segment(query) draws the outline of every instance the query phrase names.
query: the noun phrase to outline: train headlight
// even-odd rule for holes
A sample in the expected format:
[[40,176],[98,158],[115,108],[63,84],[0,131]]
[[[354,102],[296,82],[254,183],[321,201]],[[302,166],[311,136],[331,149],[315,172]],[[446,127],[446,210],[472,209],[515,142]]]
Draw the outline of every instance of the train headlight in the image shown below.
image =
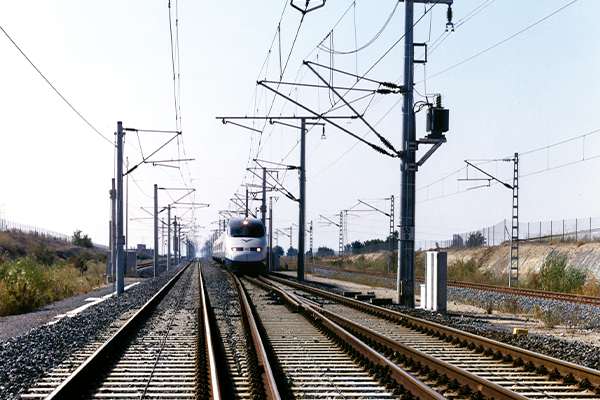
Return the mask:
[[262,250],[259,246],[256,250],[257,252],[261,252]]
[[253,251],[260,252],[262,251],[262,248],[258,247],[252,247],[251,246],[250,251],[255,252]]
[[232,252],[241,251],[243,251],[243,248],[241,247],[233,247],[231,248]]

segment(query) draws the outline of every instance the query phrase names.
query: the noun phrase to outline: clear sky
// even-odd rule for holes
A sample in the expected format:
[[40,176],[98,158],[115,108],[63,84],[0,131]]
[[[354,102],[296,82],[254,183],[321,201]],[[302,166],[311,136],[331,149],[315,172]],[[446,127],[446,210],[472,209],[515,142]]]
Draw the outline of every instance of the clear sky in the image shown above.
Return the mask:
[[[118,121],[131,128],[153,130],[180,130],[184,132],[149,160],[193,159],[166,167],[144,164],[129,175],[129,244],[152,244],[151,208],[154,183],[165,188],[196,188],[192,200],[211,205],[192,212],[181,206],[172,211],[187,223],[196,222],[198,241],[204,241],[217,226],[220,210],[234,210],[229,199],[246,194],[243,185],[260,183],[246,168],[256,166],[252,158],[290,165],[299,164],[299,130],[262,121],[237,121],[263,134],[220,122],[220,116],[301,116],[307,112],[256,85],[257,79],[317,85],[318,77],[301,64],[304,59],[379,81],[402,83],[404,4],[393,1],[332,1],[303,17],[285,1],[214,2],[170,1],[38,1],[0,2],[0,26],[59,92],[100,134],[83,121],[42,78],[4,33],[0,31],[0,199],[7,220],[41,227],[69,235],[78,228],[99,243],[108,243],[109,191],[114,169],[114,135]],[[464,160],[500,159],[521,153],[520,220],[526,222],[598,217],[600,157],[600,88],[600,3],[594,0],[501,1],[456,0],[453,6],[454,32],[446,33],[446,5],[415,5],[415,42],[428,43],[428,63],[415,67],[415,101],[425,101],[424,94],[442,93],[444,106],[450,110],[448,141],[417,172],[417,240],[444,240],[461,233],[489,226],[511,217],[511,191],[499,185],[467,191],[477,183],[458,181],[466,176]],[[382,155],[333,126],[313,128],[307,135],[307,221],[313,221],[315,247],[324,245],[337,249],[338,227],[324,225],[321,215],[338,222],[340,210],[368,208],[356,205],[360,199],[388,212],[391,194],[399,206],[399,160]],[[397,148],[401,148],[401,96],[351,92],[345,96],[370,124]],[[333,115],[352,116],[327,89],[281,85],[280,92],[319,113],[338,106]],[[347,242],[388,236],[388,218],[376,212],[348,212]],[[125,155],[134,166],[174,136],[168,133],[130,132],[126,136]],[[275,227],[282,230],[297,223],[297,205],[280,193],[268,193],[274,197]],[[377,90],[376,84],[319,68],[319,73],[335,85]],[[480,166],[512,184],[512,163],[491,161]],[[360,121],[340,120],[339,124],[369,142],[381,144]],[[298,174],[294,171],[278,174],[283,187],[298,197]],[[185,192],[173,190],[159,192],[160,207],[176,201]],[[425,136],[424,110],[417,114],[417,137]],[[171,43],[178,44],[175,89]],[[289,239],[279,234],[279,244],[289,248]],[[555,148],[547,146],[588,135]],[[294,248],[298,232],[294,226]],[[421,145],[419,156],[428,149]]]

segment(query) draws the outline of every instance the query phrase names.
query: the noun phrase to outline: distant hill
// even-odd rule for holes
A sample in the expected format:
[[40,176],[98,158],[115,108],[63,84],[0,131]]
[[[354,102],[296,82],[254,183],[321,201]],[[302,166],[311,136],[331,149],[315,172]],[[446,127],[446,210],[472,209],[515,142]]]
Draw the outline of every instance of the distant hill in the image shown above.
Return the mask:
[[7,258],[14,259],[27,256],[32,254],[35,247],[42,243],[49,249],[56,251],[57,257],[61,259],[67,259],[80,256],[85,251],[95,254],[106,254],[106,250],[91,248],[91,249],[75,246],[72,243],[57,239],[53,237],[49,237],[33,233],[26,233],[16,230],[8,230],[4,231],[0,231],[0,259],[6,255]]

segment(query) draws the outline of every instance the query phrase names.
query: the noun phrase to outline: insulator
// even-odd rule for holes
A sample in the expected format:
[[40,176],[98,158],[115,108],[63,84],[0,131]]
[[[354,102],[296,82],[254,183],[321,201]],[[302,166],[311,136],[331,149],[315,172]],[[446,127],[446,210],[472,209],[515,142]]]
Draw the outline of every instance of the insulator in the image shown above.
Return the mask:
[[447,17],[448,21],[446,25],[446,31],[450,31],[453,32],[454,30],[454,26],[452,22],[452,11],[451,6],[449,3],[447,13]]

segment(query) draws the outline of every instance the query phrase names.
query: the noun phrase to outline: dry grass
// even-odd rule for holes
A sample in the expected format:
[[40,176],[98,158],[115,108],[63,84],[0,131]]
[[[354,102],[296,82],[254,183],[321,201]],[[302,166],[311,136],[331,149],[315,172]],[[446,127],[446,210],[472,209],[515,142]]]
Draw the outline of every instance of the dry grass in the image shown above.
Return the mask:
[[51,265],[47,265],[36,261],[32,256],[15,260],[2,259],[0,263],[0,316],[13,315],[29,312],[37,308],[68,297],[86,293],[98,287],[102,282],[102,275],[105,269],[105,264],[97,260],[90,260],[86,262],[87,269],[84,274],[71,263],[66,261],[60,261]]
[[26,233],[16,230],[9,230],[5,231],[0,231],[0,256],[6,255],[8,259],[16,259],[28,256],[34,254],[37,249],[38,254],[50,252],[54,252],[57,258],[64,259],[80,256],[82,252],[87,251],[96,254],[105,253],[105,250],[93,249],[85,249],[55,238],[33,233]]

